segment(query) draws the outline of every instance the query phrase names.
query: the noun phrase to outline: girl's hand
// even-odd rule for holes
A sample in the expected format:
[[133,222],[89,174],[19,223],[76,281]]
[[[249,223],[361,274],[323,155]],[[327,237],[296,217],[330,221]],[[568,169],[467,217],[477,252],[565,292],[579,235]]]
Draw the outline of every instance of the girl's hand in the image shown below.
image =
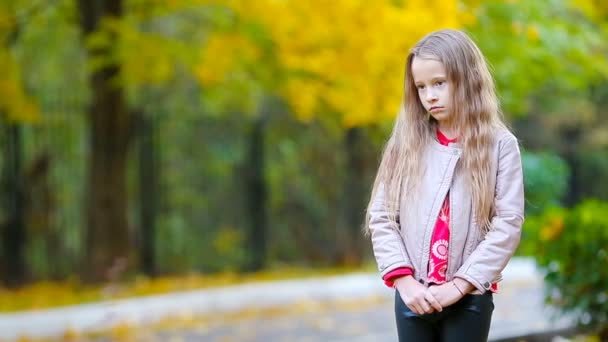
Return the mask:
[[448,282],[441,285],[436,285],[429,287],[429,292],[435,297],[442,307],[446,307],[455,303],[463,297],[465,294],[460,292],[453,282]]
[[438,300],[430,293],[428,288],[416,281],[413,276],[405,276],[395,280],[394,283],[402,299],[408,308],[418,315],[433,313],[435,310],[442,311],[442,306]]

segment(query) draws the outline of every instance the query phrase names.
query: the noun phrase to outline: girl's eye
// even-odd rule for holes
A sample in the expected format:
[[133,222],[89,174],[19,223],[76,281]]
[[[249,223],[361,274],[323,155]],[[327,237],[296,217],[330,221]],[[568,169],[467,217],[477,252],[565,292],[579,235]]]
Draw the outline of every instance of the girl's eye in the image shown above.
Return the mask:
[[418,87],[417,85],[418,90],[423,90],[424,88],[424,86],[423,85],[419,85]]
[[444,84],[446,82],[444,81],[439,81],[435,83],[436,85],[440,86]]

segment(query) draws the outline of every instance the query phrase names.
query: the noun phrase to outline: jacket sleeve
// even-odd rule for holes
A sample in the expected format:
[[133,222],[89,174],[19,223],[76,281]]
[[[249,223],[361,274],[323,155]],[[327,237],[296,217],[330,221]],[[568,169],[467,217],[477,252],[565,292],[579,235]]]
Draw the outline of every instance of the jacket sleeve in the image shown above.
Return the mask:
[[374,255],[380,272],[382,277],[388,273],[400,267],[408,267],[414,269],[406,252],[404,244],[399,231],[399,214],[397,211],[395,220],[391,219],[386,209],[384,185],[380,184],[370,207],[370,216],[369,227]]
[[464,262],[455,275],[468,281],[482,292],[489,290],[493,281],[497,281],[501,273],[514,253],[520,241],[522,224],[524,219],[524,195],[523,176],[520,153],[517,141],[513,135],[510,134],[499,142],[499,154],[496,181],[495,200],[494,204],[496,216],[492,216],[490,229],[486,234],[484,238]]
[[414,276],[414,272],[411,268],[407,267],[400,267],[395,269],[384,275],[383,279],[386,286],[393,288],[394,286],[394,281],[399,278],[402,277],[410,275]]

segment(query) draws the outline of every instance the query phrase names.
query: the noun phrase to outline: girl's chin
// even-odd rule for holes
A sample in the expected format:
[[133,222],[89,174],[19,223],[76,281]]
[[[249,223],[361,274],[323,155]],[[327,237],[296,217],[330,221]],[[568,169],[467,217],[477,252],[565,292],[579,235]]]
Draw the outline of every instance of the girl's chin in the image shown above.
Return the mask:
[[446,121],[449,117],[449,116],[446,112],[442,111],[438,112],[431,113],[431,115],[435,120],[440,121]]

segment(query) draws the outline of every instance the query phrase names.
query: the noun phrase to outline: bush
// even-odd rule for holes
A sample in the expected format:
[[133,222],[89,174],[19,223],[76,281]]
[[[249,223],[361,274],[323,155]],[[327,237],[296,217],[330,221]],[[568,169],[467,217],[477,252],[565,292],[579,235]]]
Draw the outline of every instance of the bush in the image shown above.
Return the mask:
[[543,212],[546,207],[559,205],[566,191],[568,186],[569,169],[567,164],[562,158],[555,154],[547,152],[536,153],[528,152],[523,152],[522,158],[526,203],[526,215],[533,215]]
[[540,227],[537,231],[537,236],[539,243],[537,247],[537,263],[546,270],[545,282],[547,302],[557,307],[564,313],[569,313],[575,315],[581,325],[599,331],[601,340],[608,337],[608,202],[602,202],[595,200],[587,200],[569,211],[553,209],[537,218]]
[[558,155],[547,152],[535,153],[525,151],[522,155],[522,159],[524,178],[525,196],[526,200],[525,205],[526,219],[523,226],[521,243],[517,251],[517,255],[522,256],[534,256],[538,245],[538,238],[543,220],[547,215],[552,216],[559,215],[561,210],[555,207],[560,205],[568,186],[569,169],[567,163]]
[[586,149],[577,153],[578,171],[577,178],[578,192],[578,196],[583,197],[591,197],[603,200],[608,200],[608,182],[599,181],[608,177],[608,158],[606,158],[608,150],[605,148],[601,149]]
[[542,244],[551,239],[556,235],[561,233],[563,219],[568,210],[560,207],[547,207],[542,214],[526,216],[522,229],[522,238],[516,254],[522,256],[538,257]]

